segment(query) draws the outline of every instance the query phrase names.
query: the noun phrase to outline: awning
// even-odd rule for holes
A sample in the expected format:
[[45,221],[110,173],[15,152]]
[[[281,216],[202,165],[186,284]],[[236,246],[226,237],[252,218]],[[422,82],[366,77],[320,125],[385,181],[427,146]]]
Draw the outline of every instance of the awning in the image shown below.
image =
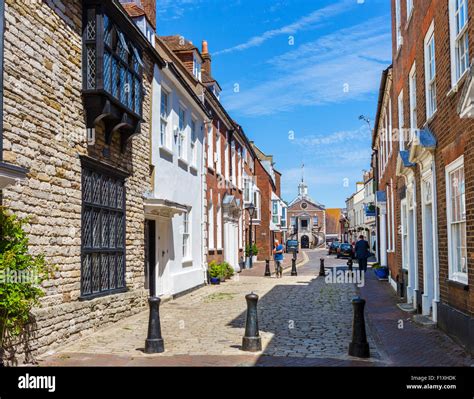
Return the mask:
[[402,162],[403,166],[408,168],[411,167],[415,167],[415,164],[409,161],[409,151],[400,151],[399,155]]
[[8,186],[16,183],[17,181],[25,179],[28,172],[26,169],[16,166],[2,162],[0,162],[0,190]]
[[420,156],[421,156],[427,152],[432,152],[436,149],[437,145],[437,140],[433,132],[428,128],[424,128],[426,129],[417,130],[410,150],[409,157],[409,161],[414,163],[418,161]]
[[176,215],[180,215],[186,212],[190,209],[188,206],[171,201],[162,199],[150,198],[145,198],[144,204],[146,216],[161,216],[173,218]]

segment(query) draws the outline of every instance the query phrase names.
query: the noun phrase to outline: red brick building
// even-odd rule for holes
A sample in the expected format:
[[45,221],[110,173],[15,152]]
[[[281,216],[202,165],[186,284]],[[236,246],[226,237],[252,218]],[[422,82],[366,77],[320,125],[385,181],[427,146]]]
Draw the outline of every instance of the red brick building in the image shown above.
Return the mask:
[[[400,277],[400,270],[407,293],[407,300],[417,311],[464,344],[470,351],[474,353],[474,296],[473,291],[474,267],[474,215],[472,206],[474,199],[474,141],[472,137],[473,123],[473,81],[469,63],[474,51],[468,39],[474,37],[474,27],[468,18],[474,14],[473,3],[466,1],[410,1],[392,0],[393,60],[392,87],[390,99],[394,129],[397,133],[391,146],[398,152],[396,174],[390,169],[379,175],[379,194],[386,188],[388,175],[392,179],[395,198],[395,227],[400,226],[393,248],[397,254],[387,254],[392,278]],[[379,167],[382,154],[379,150],[377,157]],[[383,119],[378,114],[377,122],[380,126]],[[381,98],[386,96],[386,91],[381,91]],[[380,149],[375,141],[374,149]]]
[[281,173],[274,168],[273,156],[263,153],[252,141],[251,144],[256,155],[255,164],[256,189],[254,197],[254,204],[257,209],[253,223],[255,227],[254,241],[259,249],[258,260],[272,259],[274,241],[279,240],[282,244],[284,240],[284,232],[286,229],[286,205],[281,199]]

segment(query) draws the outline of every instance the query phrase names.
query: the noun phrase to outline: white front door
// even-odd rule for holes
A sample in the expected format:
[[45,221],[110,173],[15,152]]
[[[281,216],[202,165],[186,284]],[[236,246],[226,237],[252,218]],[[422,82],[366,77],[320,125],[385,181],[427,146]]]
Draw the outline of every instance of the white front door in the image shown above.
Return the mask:
[[170,247],[171,227],[171,219],[167,219],[163,218],[158,220],[157,237],[157,255],[158,267],[156,268],[157,272],[157,295],[165,295],[171,293],[170,274],[169,267],[170,251],[173,251]]

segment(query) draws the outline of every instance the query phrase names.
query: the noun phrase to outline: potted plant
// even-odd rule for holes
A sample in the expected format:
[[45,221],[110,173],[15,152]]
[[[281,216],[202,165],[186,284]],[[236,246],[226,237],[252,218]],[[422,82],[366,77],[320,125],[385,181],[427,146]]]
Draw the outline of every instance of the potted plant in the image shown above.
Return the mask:
[[212,285],[216,285],[220,284],[221,269],[217,262],[213,261],[209,264],[209,270],[210,280]]
[[252,256],[253,254],[252,262],[257,262],[257,256],[259,252],[259,250],[256,244],[254,243],[252,246]]
[[373,269],[376,276],[380,279],[387,279],[389,274],[389,270],[388,267],[384,267],[379,264],[380,263],[376,263],[372,265],[372,269]]
[[245,247],[245,268],[250,268],[250,246],[248,243]]
[[235,273],[233,268],[229,263],[225,262],[221,263],[222,273],[224,275],[225,279],[230,279],[234,274]]

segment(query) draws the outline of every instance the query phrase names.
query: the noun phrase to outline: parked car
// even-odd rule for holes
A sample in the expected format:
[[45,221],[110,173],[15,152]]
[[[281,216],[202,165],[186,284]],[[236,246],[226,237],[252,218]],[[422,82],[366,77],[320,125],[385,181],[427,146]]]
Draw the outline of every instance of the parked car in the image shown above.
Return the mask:
[[299,250],[299,242],[296,240],[287,240],[286,245],[286,253],[293,253],[293,252],[295,249],[298,254]]
[[348,243],[341,243],[337,251],[337,257],[338,259],[344,257],[354,259],[355,257],[355,253],[353,245],[352,245]]
[[328,255],[334,254],[337,254],[337,251],[341,243],[337,241],[333,241],[329,246],[328,253]]

